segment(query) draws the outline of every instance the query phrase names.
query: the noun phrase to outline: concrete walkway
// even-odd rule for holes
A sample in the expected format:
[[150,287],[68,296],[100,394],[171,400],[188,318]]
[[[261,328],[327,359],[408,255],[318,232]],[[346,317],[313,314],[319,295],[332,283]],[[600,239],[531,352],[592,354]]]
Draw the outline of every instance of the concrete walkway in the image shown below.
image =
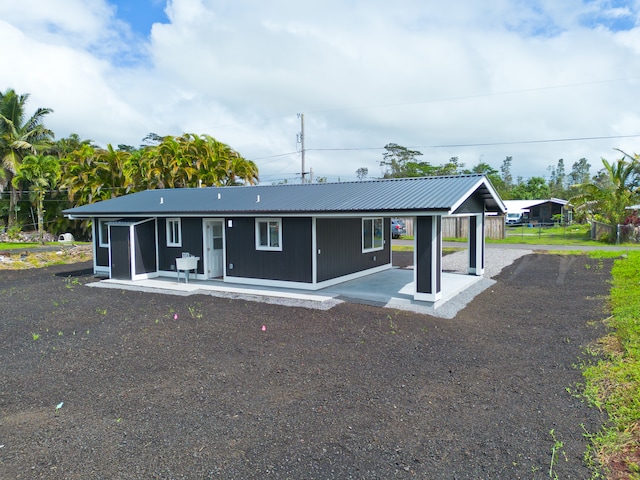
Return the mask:
[[187,284],[183,282],[178,283],[175,278],[161,277],[137,281],[109,279],[87,284],[91,287],[125,289],[182,296],[199,294],[230,298],[239,298],[283,305],[322,309],[329,309],[342,302],[359,303],[426,314],[443,318],[452,318],[478,294],[496,282],[490,278],[498,274],[503,268],[522,256],[531,253],[531,250],[515,250],[507,251],[494,249],[486,252],[485,260],[486,266],[484,277],[464,274],[468,263],[467,252],[463,251],[443,257],[442,291],[444,297],[436,303],[413,301],[414,279],[413,269],[394,268],[315,291],[225,283],[219,280],[192,280]]

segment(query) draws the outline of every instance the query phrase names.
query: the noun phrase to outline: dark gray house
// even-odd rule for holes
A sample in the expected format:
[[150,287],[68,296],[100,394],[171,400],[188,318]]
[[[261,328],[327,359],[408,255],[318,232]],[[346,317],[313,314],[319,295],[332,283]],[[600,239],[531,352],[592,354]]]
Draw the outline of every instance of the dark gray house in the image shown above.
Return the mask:
[[505,207],[489,181],[482,175],[458,176],[411,178],[354,182],[264,186],[149,190],[64,211],[70,219],[93,219],[94,272],[112,278],[134,280],[161,276],[178,277],[177,262],[185,253],[199,258],[195,270],[197,280],[219,279],[225,282],[316,290],[344,281],[391,268],[391,217],[411,217],[415,219],[414,300],[435,302],[441,298],[441,220],[443,216],[466,216],[470,221],[469,274],[482,276],[484,269],[484,216],[487,211],[505,213]]

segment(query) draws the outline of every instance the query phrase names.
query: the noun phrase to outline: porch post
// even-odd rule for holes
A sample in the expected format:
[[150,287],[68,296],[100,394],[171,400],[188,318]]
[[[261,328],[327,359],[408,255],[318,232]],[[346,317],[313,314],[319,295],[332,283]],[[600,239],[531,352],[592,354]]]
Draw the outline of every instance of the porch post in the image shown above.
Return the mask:
[[414,299],[421,301],[436,302],[442,298],[441,285],[441,279],[442,267],[441,263],[442,253],[442,225],[441,215],[416,217],[414,225],[414,282],[415,286]]
[[472,215],[469,218],[469,233],[468,237],[469,241],[469,266],[468,273],[472,275],[481,276],[484,274],[484,250],[485,246],[484,241],[484,213],[480,214]]

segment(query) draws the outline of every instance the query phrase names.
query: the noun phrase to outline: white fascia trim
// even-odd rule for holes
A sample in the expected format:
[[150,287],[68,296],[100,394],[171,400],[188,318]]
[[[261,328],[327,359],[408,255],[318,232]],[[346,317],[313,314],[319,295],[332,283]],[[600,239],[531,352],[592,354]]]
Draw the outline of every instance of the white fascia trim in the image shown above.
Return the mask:
[[450,211],[453,212],[457,210],[482,184],[487,188],[498,204],[498,205],[501,210],[504,214],[507,210],[505,206],[500,197],[490,183],[485,177],[481,177],[475,185],[468,189],[466,193],[460,197],[458,201],[452,206]]

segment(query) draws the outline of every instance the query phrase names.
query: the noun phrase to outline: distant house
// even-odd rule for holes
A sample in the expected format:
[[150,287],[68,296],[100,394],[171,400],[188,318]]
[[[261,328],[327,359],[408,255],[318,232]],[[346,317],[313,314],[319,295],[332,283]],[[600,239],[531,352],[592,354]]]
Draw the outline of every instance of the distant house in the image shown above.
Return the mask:
[[540,223],[554,223],[554,215],[563,215],[564,221],[570,221],[570,204],[565,200],[554,198],[550,199],[536,200],[504,200],[504,204],[507,209],[507,214],[513,214],[517,213],[521,214],[524,222],[537,224]]
[[196,270],[196,279],[218,279],[224,282],[287,287],[315,290],[392,267],[391,238],[391,217],[407,217],[415,219],[414,299],[433,302],[441,298],[442,216],[469,217],[469,274],[482,275],[484,271],[484,218],[487,211],[505,213],[505,207],[489,181],[482,175],[393,179],[355,182],[288,185],[148,190],[64,211],[70,219],[93,219],[94,272],[114,278],[134,280],[161,276],[178,277],[176,266],[183,253],[200,257]]

